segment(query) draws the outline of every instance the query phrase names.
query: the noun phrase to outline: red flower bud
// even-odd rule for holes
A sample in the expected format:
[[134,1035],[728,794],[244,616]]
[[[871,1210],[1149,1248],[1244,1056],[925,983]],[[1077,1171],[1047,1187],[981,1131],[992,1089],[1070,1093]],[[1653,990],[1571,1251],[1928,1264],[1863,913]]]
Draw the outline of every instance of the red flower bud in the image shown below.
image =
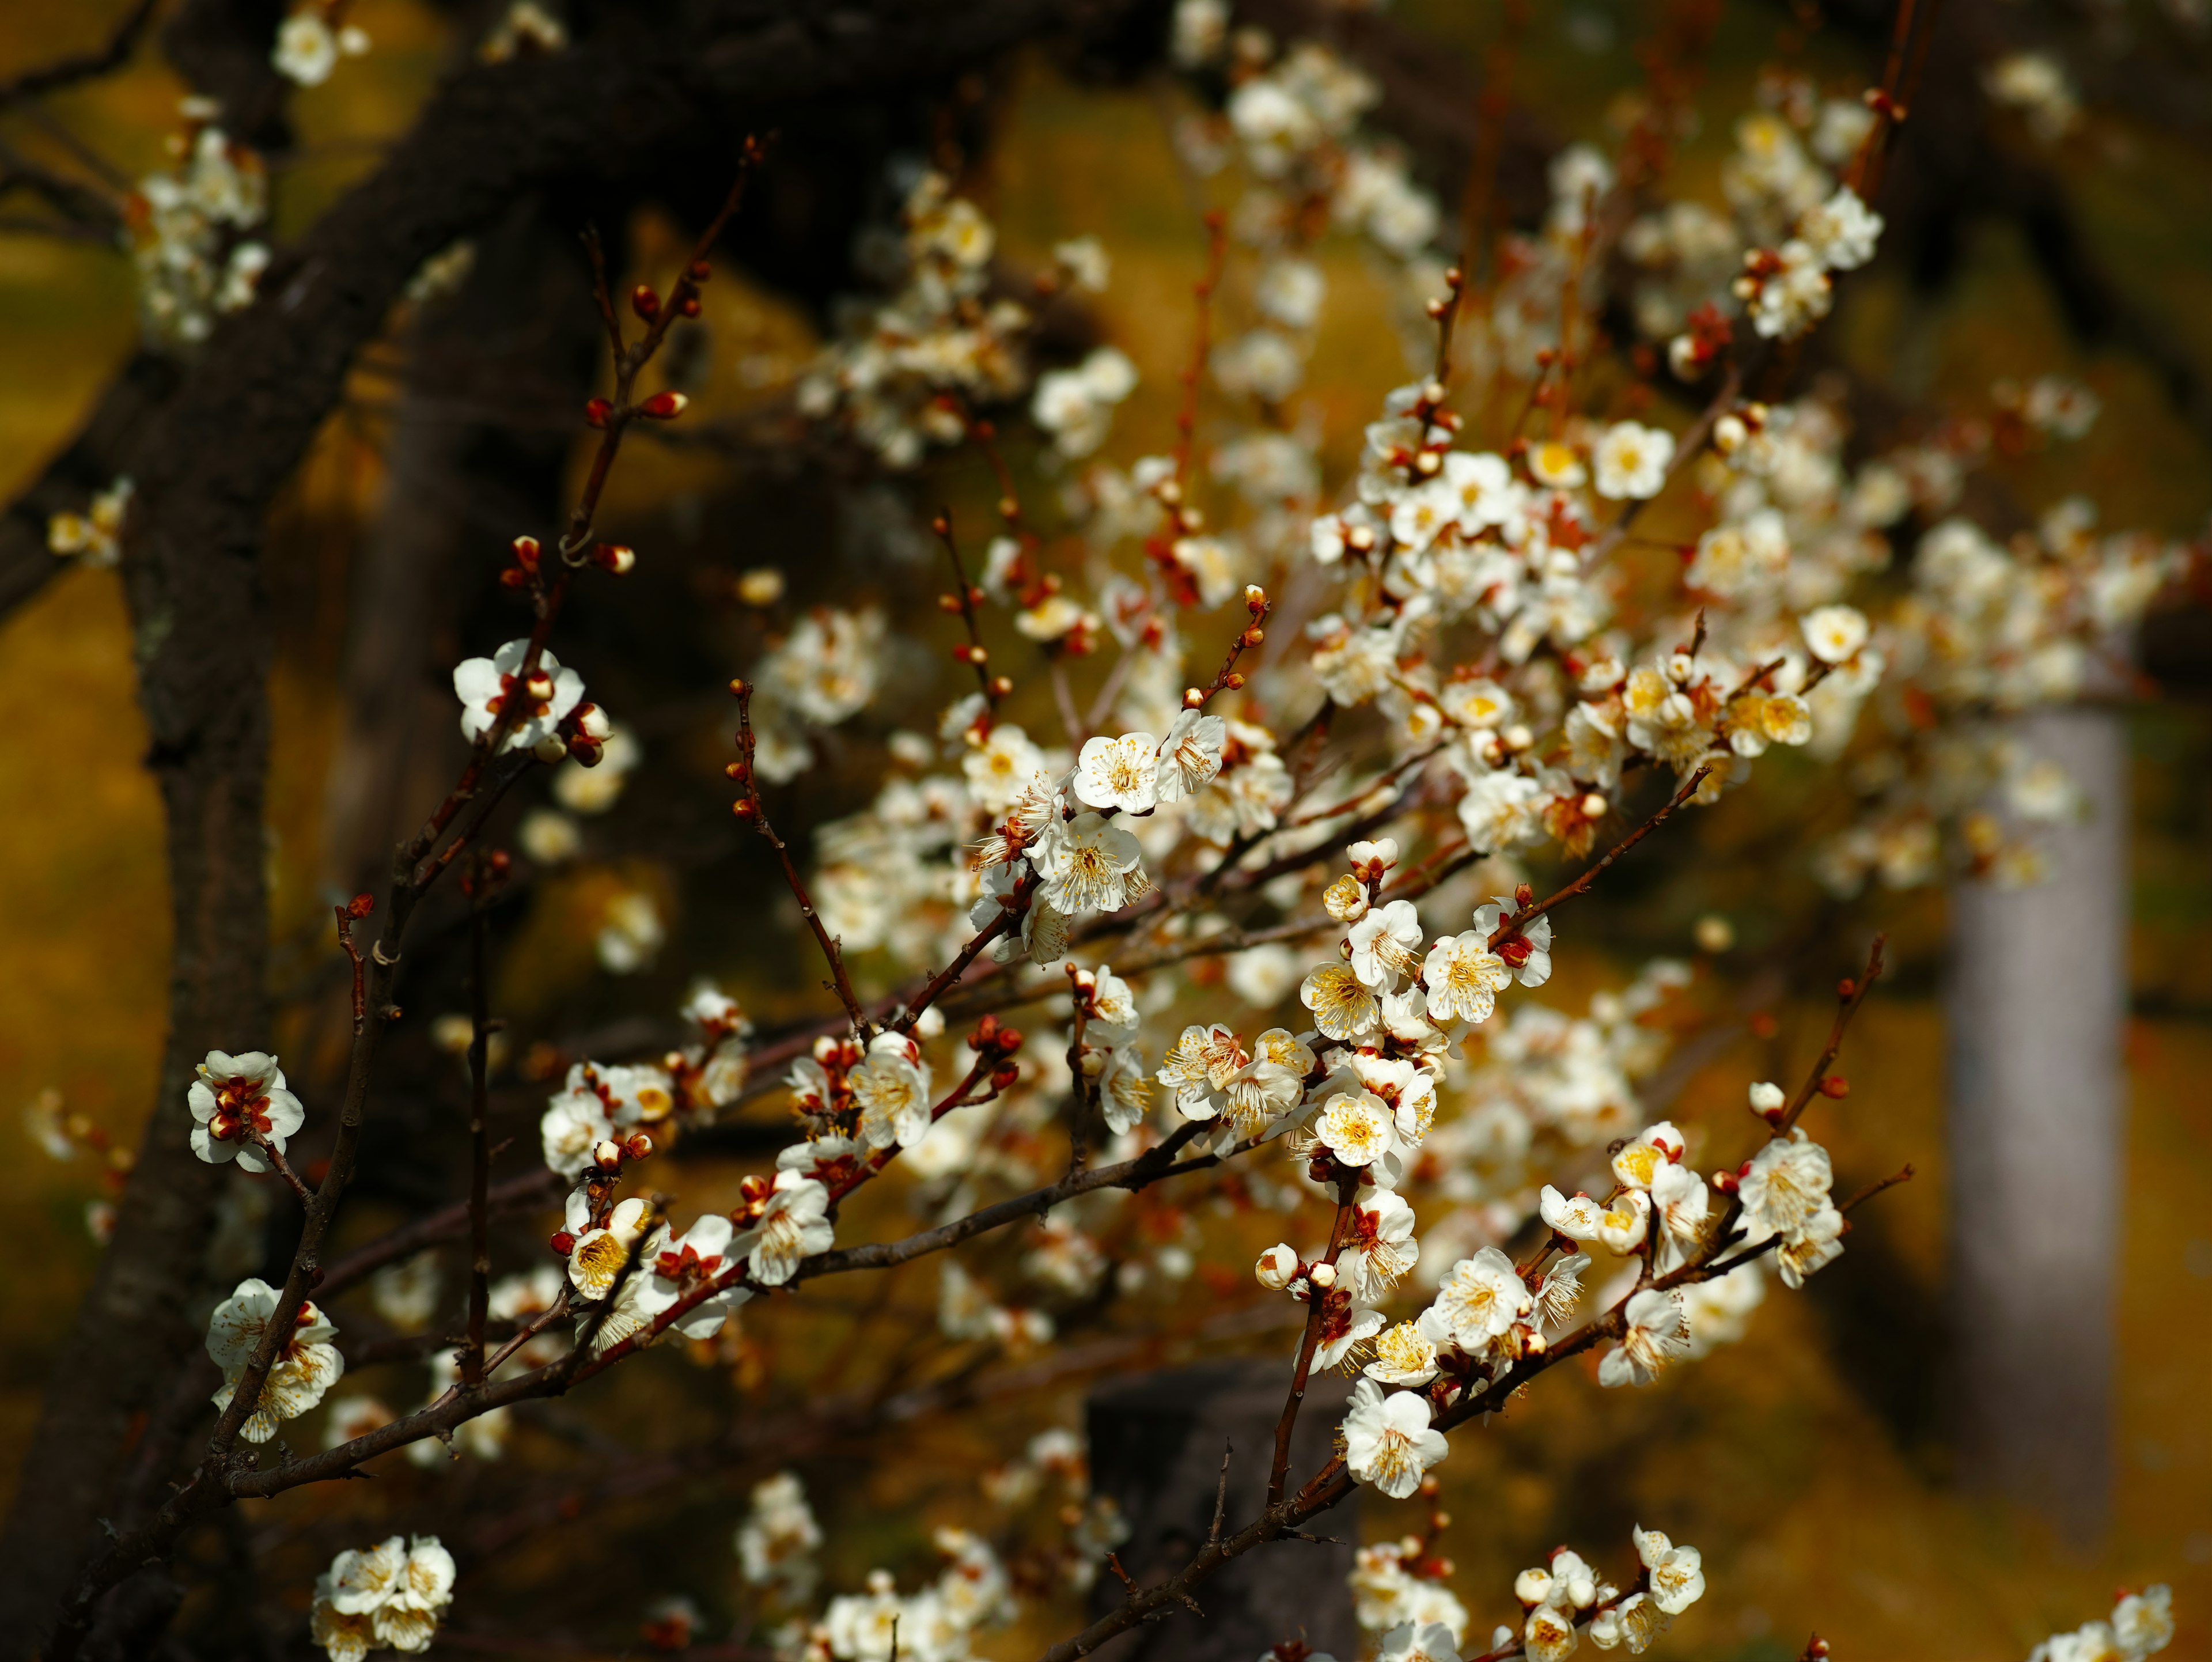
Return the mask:
[[1832,1099],[1842,1099],[1849,1093],[1850,1087],[1846,1079],[1839,1075],[1828,1075],[1821,1080],[1818,1088],[1820,1094]]
[[690,401],[684,394],[672,391],[664,391],[650,396],[638,406],[640,413],[656,420],[672,419],[682,412]]
[[364,892],[356,896],[348,904],[347,909],[349,915],[357,919],[368,916],[373,910],[375,904],[373,893]]
[[635,552],[626,545],[602,542],[595,545],[592,556],[592,560],[602,568],[617,575],[625,575],[635,567],[636,561]]
[[514,538],[512,549],[519,563],[527,569],[535,570],[539,562],[541,545],[537,539],[526,535]]
[[1010,1088],[1018,1081],[1020,1069],[1013,1063],[1010,1062],[1002,1064],[993,1071],[989,1080],[994,1089],[1002,1092]]
[[678,307],[678,314],[687,319],[695,319],[699,316],[702,309],[700,301],[696,295],[685,295]]
[[587,425],[595,429],[604,429],[607,424],[613,406],[605,399],[594,398],[587,401],[585,409],[585,417]]
[[630,297],[633,309],[642,320],[650,323],[657,318],[660,310],[660,304],[658,295],[649,285],[639,284],[634,289]]
[[757,811],[750,799],[740,799],[732,804],[732,815],[740,821],[750,821],[756,818]]
[[575,1242],[575,1236],[565,1228],[553,1233],[550,1239],[549,1244],[552,1251],[565,1257],[573,1251]]

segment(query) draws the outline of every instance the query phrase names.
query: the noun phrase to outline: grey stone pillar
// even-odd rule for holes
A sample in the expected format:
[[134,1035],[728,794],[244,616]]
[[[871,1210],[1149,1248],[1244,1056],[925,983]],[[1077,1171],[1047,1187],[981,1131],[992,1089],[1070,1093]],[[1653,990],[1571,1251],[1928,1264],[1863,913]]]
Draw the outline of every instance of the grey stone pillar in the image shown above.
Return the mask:
[[[1274,1433],[1292,1373],[1288,1354],[1279,1358],[1229,1360],[1111,1383],[1092,1394],[1087,1412],[1093,1488],[1117,1501],[1133,1531],[1118,1553],[1122,1564],[1141,1586],[1184,1566],[1208,1537],[1225,1440],[1233,1443],[1224,1533],[1249,1524],[1262,1509]],[[1183,1610],[1108,1643],[1097,1654],[1113,1662],[1249,1662],[1281,1641],[1299,1639],[1346,1662],[1358,1655],[1358,1637],[1348,1580],[1358,1539],[1358,1493],[1305,1525],[1311,1533],[1337,1537],[1342,1545],[1277,1541],[1231,1562],[1195,1589],[1203,1620]],[[1311,1380],[1293,1442],[1290,1478],[1294,1488],[1328,1460],[1349,1393],[1349,1382],[1334,1375]],[[1103,1573],[1094,1593],[1095,1611],[1103,1615],[1121,1601],[1122,1587]]]
[[2065,768],[2087,801],[2087,817],[2042,832],[2053,857],[2051,880],[2027,890],[1962,884],[1954,893],[1954,961],[1949,1014],[1953,1080],[1949,1122],[1956,1432],[1962,1481],[2032,1504],[2076,1543],[2094,1539],[2108,1518],[2112,1455],[2114,1310],[2124,1154],[2124,1079],[2120,1050],[2128,995],[2128,744],[2124,718],[2110,709],[2083,707],[2038,713],[2016,724],[2022,743]]

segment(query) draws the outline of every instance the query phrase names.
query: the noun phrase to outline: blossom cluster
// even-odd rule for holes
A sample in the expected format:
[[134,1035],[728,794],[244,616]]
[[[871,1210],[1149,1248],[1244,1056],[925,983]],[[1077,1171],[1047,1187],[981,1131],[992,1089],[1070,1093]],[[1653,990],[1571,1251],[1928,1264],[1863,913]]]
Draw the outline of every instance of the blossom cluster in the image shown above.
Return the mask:
[[144,175],[126,206],[144,327],[151,340],[173,349],[190,348],[206,339],[219,316],[241,309],[255,299],[255,284],[270,259],[266,245],[245,234],[259,228],[268,215],[266,178],[260,159],[252,149],[230,139],[218,124],[219,107],[198,95],[183,100],[184,131],[169,142],[176,167]]
[[311,1616],[311,1636],[333,1662],[360,1662],[372,1648],[390,1648],[416,1654],[428,1649],[453,1598],[457,1568],[451,1555],[435,1536],[417,1536],[404,1541],[397,1535],[374,1547],[341,1551],[317,1582]]

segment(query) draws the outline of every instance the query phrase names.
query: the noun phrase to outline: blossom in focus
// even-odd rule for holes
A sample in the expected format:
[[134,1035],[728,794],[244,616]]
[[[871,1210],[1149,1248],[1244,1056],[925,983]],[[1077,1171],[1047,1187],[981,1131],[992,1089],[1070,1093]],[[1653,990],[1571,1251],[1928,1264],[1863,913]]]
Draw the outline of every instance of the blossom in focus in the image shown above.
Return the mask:
[[1352,927],[1347,937],[1352,970],[1364,985],[1382,991],[1395,990],[1401,978],[1418,972],[1423,961],[1420,948],[1423,934],[1417,911],[1411,901],[1398,899],[1366,911]]
[[823,1183],[787,1168],[779,1172],[767,1207],[757,1225],[739,1243],[746,1251],[752,1280],[760,1286],[778,1286],[788,1281],[805,1257],[827,1250],[834,1240],[835,1227],[828,1219],[829,1193]]
[[1440,939],[1427,953],[1421,977],[1427,989],[1427,1009],[1431,1020],[1441,1023],[1486,1021],[1494,1010],[1496,993],[1512,983],[1513,974],[1504,959],[1488,947],[1488,932],[1479,928]]
[[255,1141],[263,1138],[281,1155],[289,1137],[304,1122],[304,1111],[297,1098],[286,1088],[284,1076],[275,1056],[257,1050],[234,1055],[211,1050],[196,1069],[197,1077],[188,1089],[188,1105],[195,1125],[190,1139],[196,1155],[210,1165],[235,1160],[243,1170],[261,1173],[273,1167]]
[[1376,1162],[1391,1150],[1395,1117],[1388,1105],[1369,1092],[1338,1093],[1328,1099],[1315,1124],[1316,1135],[1340,1165],[1364,1168]]
[[1375,995],[1346,964],[1331,963],[1319,965],[1309,973],[1300,987],[1300,1000],[1314,1015],[1316,1025],[1324,1037],[1339,1040],[1353,1039],[1376,1026],[1382,1009]]
[[866,1057],[848,1077],[855,1101],[860,1110],[859,1133],[871,1148],[911,1147],[926,1136],[931,1123],[931,1071],[915,1040],[894,1031],[884,1031],[871,1041]]
[[503,744],[503,750],[534,749],[555,760],[564,749],[556,729],[582,700],[583,679],[573,670],[562,669],[551,652],[541,650],[536,667],[526,679],[520,675],[530,645],[526,638],[507,642],[489,658],[465,659],[453,671],[453,684],[462,705],[461,730],[472,745],[487,738],[512,703],[515,712]]
[[1506,897],[1498,897],[1477,908],[1474,915],[1474,932],[1486,941],[1498,934],[1502,925],[1510,926],[1495,948],[1496,954],[1522,987],[1534,989],[1548,981],[1552,971],[1551,947],[1554,933],[1549,915],[1540,915],[1523,924],[1512,922],[1517,907]]
[[1394,1499],[1405,1499],[1417,1489],[1424,1472],[1443,1459],[1449,1452],[1446,1436],[1431,1427],[1431,1413],[1427,1399],[1417,1392],[1401,1391],[1388,1394],[1374,1380],[1364,1378],[1355,1385],[1350,1411],[1343,1423],[1346,1464],[1355,1477]]
[[1179,713],[1159,748],[1157,773],[1158,801],[1168,803],[1194,795],[1220,774],[1227,728],[1222,717],[1188,709]]
[[1432,1306],[1444,1330],[1462,1349],[1479,1358],[1533,1310],[1533,1299],[1509,1257],[1495,1246],[1486,1246],[1473,1256],[1454,1264],[1439,1287]]
[[1085,910],[1116,911],[1148,889],[1141,872],[1141,848],[1133,836],[1096,813],[1085,813],[1050,829],[1031,855],[1037,874],[1043,879],[1041,898],[1055,910],[1070,915]]
[[1139,732],[1111,739],[1098,735],[1087,740],[1082,747],[1072,787],[1075,797],[1092,808],[1115,808],[1128,814],[1151,812],[1158,799],[1158,743],[1152,734]]

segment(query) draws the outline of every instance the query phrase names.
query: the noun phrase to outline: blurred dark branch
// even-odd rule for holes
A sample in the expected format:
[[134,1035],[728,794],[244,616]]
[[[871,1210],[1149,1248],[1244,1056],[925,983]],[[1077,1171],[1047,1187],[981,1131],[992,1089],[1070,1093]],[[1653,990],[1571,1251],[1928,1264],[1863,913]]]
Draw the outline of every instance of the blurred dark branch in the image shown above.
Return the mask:
[[69,56],[0,82],[0,112],[21,102],[106,74],[122,66],[131,57],[159,6],[160,0],[137,0],[117,25],[106,43],[99,49]]

